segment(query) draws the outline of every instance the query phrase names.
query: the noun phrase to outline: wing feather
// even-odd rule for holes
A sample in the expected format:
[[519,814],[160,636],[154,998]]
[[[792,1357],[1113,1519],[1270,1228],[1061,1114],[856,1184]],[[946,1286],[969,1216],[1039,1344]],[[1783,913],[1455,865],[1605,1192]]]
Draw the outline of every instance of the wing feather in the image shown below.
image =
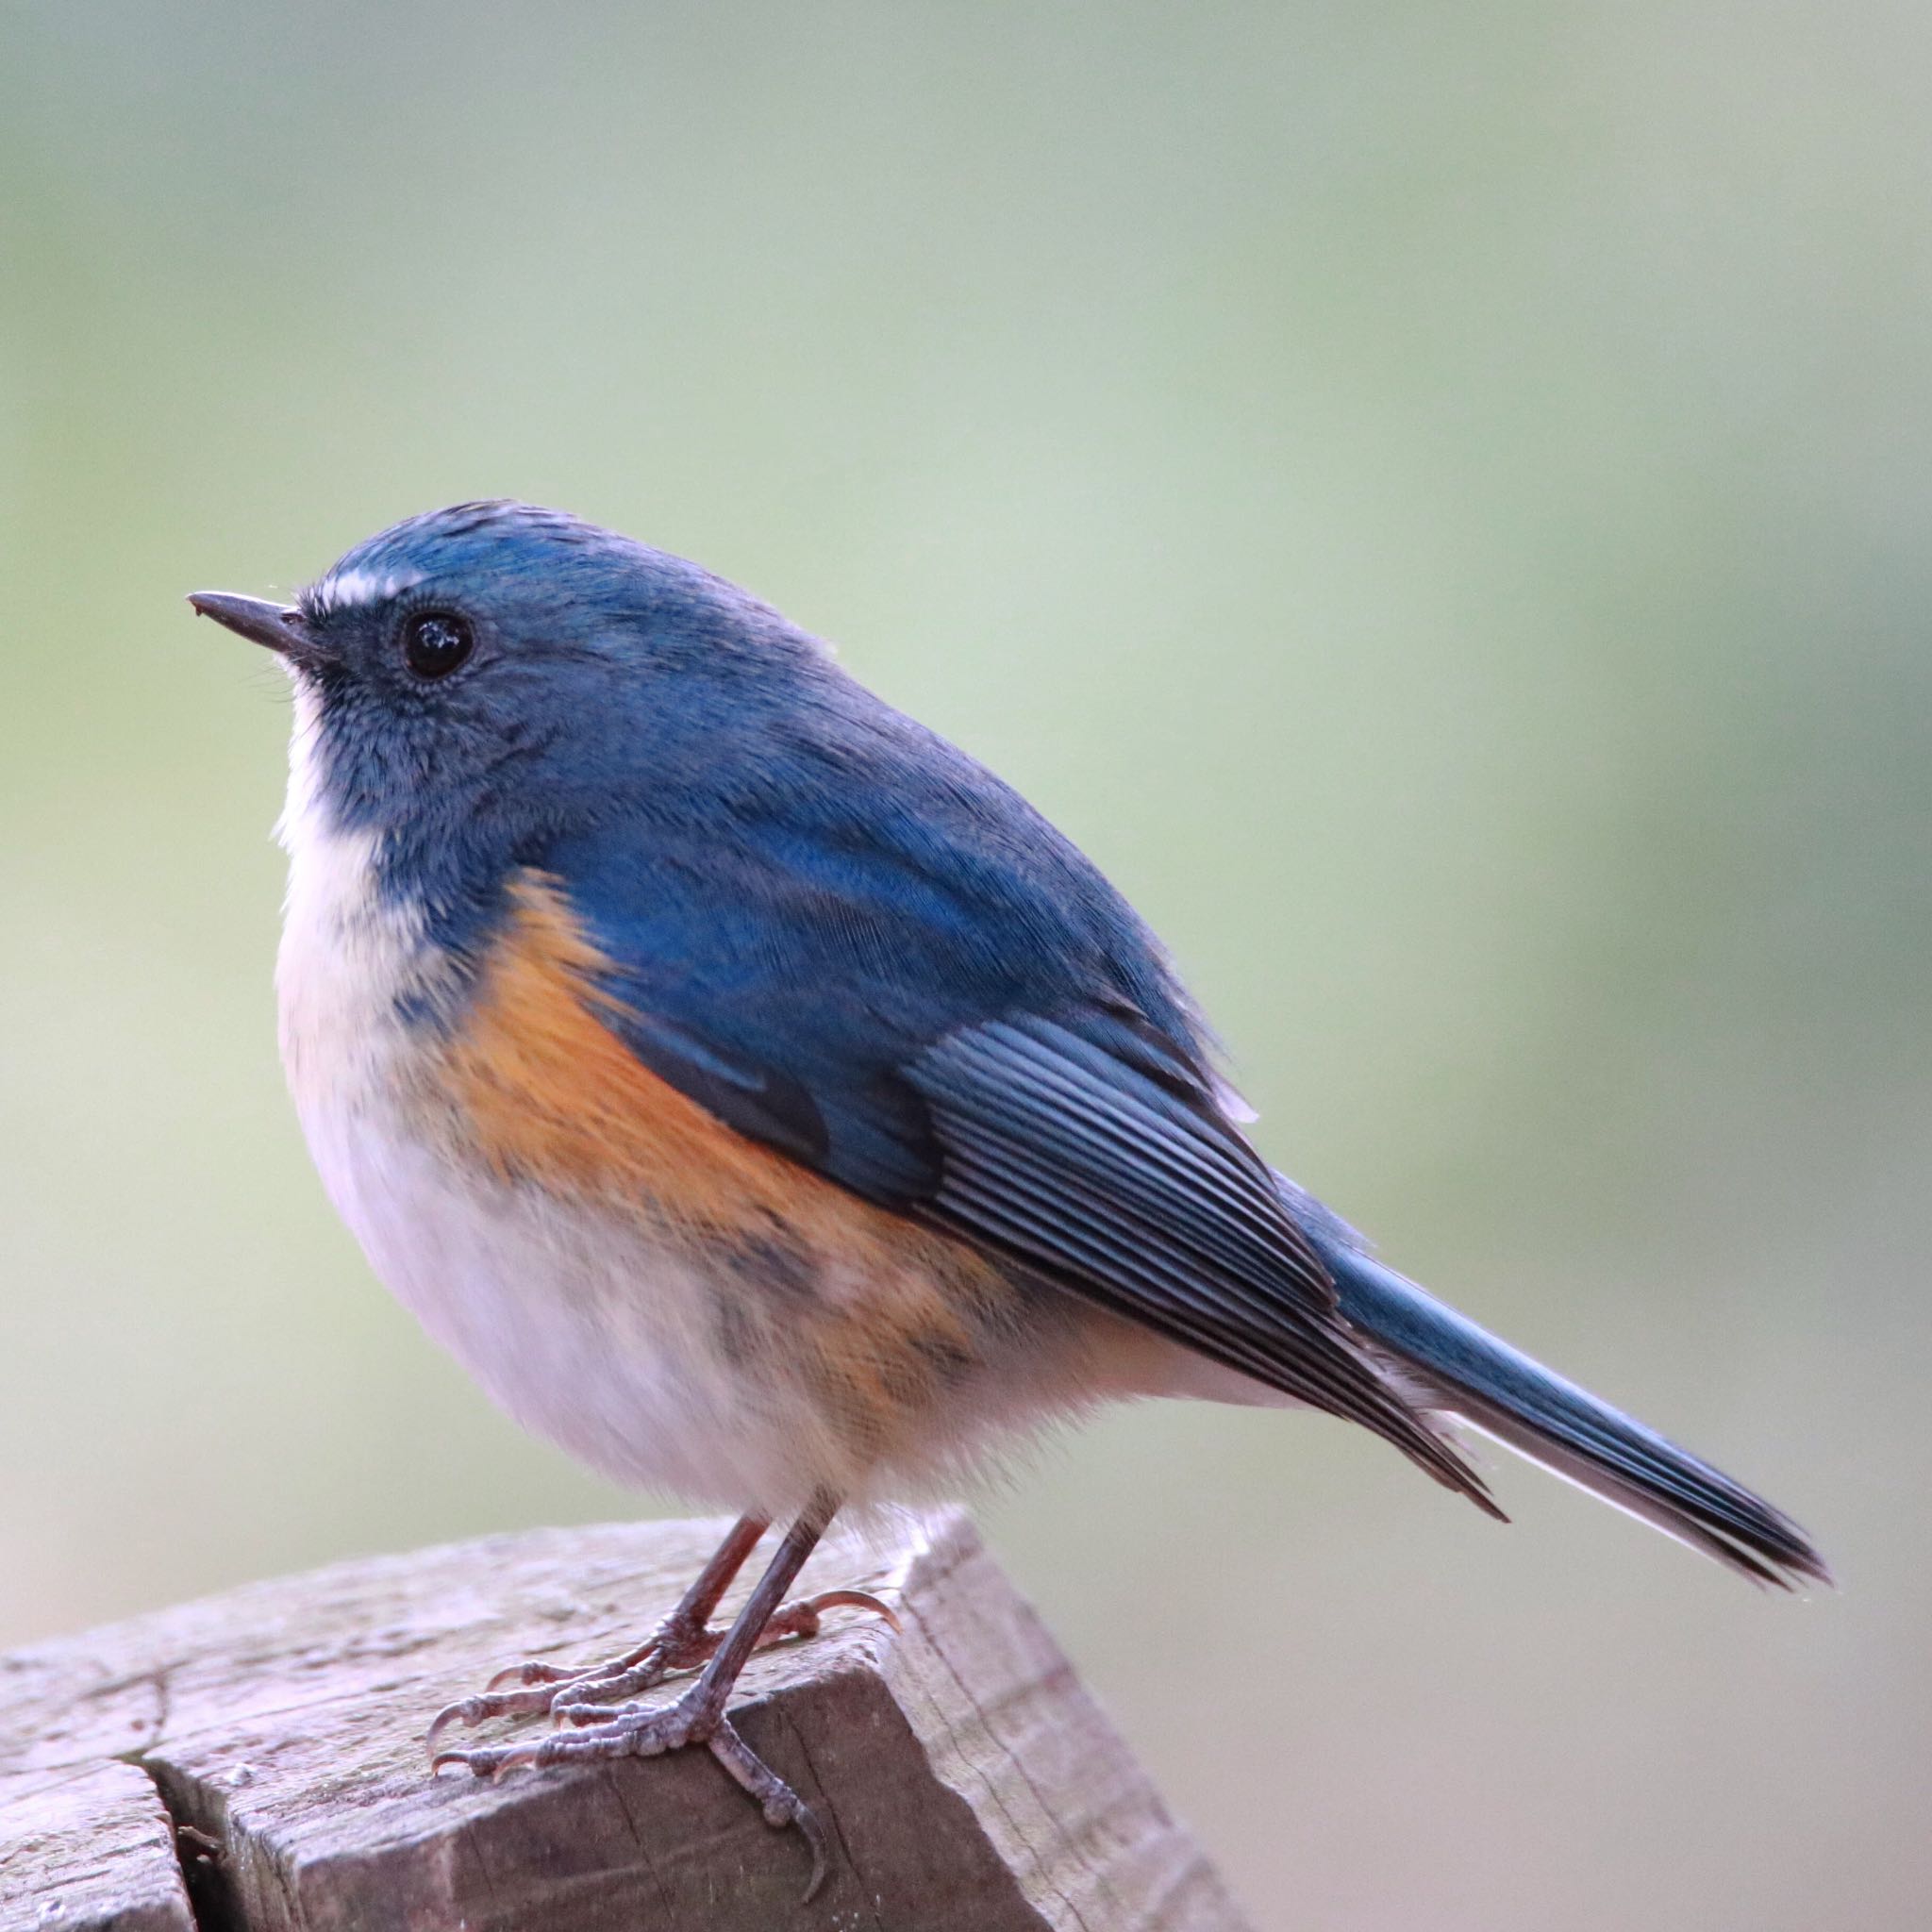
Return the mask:
[[929,737],[903,742],[873,714],[841,746],[837,785],[747,791],[721,841],[716,817],[679,824],[675,791],[555,842],[536,862],[567,893],[604,968],[597,980],[616,1032],[645,1065],[727,1125],[887,1208],[931,1222],[1267,1385],[1371,1427],[1446,1483],[1487,1504],[1479,1481],[1365,1353],[1338,1311],[1334,1285],[1258,1156],[1222,1108],[1198,1024],[1148,931],[1084,858],[1002,787]]
[[1327,1273],[1274,1192],[1271,1173],[1224,1118],[1190,1105],[1050,1019],[1023,1015],[959,1031],[929,1046],[903,1074],[929,1106],[944,1162],[930,1216],[1010,1253],[1093,1299],[1270,1386],[1372,1428],[1449,1485],[1484,1500],[1480,1485],[1459,1457],[1414,1413],[1356,1344],[1337,1313]]

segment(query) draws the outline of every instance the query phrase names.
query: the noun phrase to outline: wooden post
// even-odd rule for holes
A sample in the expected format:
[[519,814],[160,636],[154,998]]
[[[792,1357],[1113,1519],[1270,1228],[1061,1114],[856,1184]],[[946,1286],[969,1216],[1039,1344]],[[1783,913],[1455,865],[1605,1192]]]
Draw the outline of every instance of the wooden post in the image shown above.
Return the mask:
[[896,1605],[901,1634],[862,1614],[832,1611],[823,1635],[756,1657],[741,1687],[740,1724],[749,1742],[815,1807],[831,1838],[832,1872],[809,1907],[800,1903],[809,1861],[798,1834],[771,1830],[706,1753],[507,1775],[493,1784],[428,1772],[423,1733],[433,1711],[525,1656],[588,1663],[628,1648],[654,1625],[723,1532],[719,1523],[659,1523],[510,1535],[288,1577],[0,1657],[0,1932],[641,1932],[640,1928],[978,1932],[1050,1927],[1099,1932],[1238,1932],[1243,1922],[1196,1846],[1169,1815],[1041,1624],[1000,1574],[962,1514],[948,1512],[827,1540],[801,1588],[864,1587]]

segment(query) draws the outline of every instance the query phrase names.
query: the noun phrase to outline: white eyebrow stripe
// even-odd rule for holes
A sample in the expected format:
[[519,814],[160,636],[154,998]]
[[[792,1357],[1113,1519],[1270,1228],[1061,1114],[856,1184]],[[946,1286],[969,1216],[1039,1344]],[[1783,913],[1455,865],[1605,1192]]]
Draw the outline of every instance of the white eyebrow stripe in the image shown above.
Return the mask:
[[385,601],[423,581],[423,573],[395,573],[381,576],[360,569],[353,569],[325,577],[316,588],[313,600],[320,609],[330,611]]

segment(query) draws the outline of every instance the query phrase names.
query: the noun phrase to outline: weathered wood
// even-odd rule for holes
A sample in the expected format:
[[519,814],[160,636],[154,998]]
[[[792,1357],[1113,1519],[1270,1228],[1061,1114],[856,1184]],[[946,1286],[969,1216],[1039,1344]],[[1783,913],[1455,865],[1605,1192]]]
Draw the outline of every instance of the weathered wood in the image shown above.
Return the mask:
[[[833,1840],[830,1878],[809,1907],[800,1902],[809,1860],[797,1834],[774,1832],[705,1753],[508,1775],[492,1784],[427,1772],[423,1731],[431,1713],[525,1655],[585,1663],[625,1650],[655,1624],[723,1531],[720,1523],[667,1523],[507,1536],[282,1579],[0,1658],[0,1929],[175,1932],[192,1925],[259,1932],[634,1932],[634,1927],[822,1928],[1227,1932],[1242,1924],[1213,1872],[1172,1820],[1037,1618],[1008,1587],[962,1515],[949,1513],[832,1539],[807,1569],[802,1590],[857,1584],[898,1606],[902,1633],[861,1614],[832,1612],[824,1635],[756,1657],[741,1689],[740,1724],[749,1742],[818,1809]],[[186,1830],[176,1864],[169,1822]]]
[[110,1761],[73,1769],[0,1774],[0,1924],[31,1925],[42,1932],[70,1932],[76,1927],[113,1927],[115,1932],[193,1932],[193,1919],[176,1852],[174,1828],[152,1780],[136,1766]]

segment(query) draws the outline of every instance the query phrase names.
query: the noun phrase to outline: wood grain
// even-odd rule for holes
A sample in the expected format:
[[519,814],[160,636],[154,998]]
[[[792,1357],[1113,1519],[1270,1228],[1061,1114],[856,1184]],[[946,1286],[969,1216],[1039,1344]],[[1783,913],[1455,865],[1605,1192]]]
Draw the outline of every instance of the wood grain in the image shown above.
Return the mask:
[[1041,1624],[1006,1581],[963,1516],[948,1512],[832,1539],[807,1568],[803,1590],[857,1584],[898,1605],[904,1627],[834,1611],[822,1637],[755,1658],[742,1686],[740,1724],[749,1741],[817,1807],[833,1840],[831,1877],[809,1907],[800,1902],[809,1861],[798,1836],[773,1831],[704,1754],[475,1779],[428,1776],[422,1735],[433,1711],[525,1655],[585,1663],[625,1649],[655,1624],[723,1532],[722,1523],[664,1523],[531,1533],[348,1564],[259,1586],[0,1657],[0,1932],[223,1928],[230,1932],[634,1932],[642,1927],[995,1932],[1052,1926],[1085,1932],[1230,1932],[1244,1923],[1191,1840],[1173,1821]]

